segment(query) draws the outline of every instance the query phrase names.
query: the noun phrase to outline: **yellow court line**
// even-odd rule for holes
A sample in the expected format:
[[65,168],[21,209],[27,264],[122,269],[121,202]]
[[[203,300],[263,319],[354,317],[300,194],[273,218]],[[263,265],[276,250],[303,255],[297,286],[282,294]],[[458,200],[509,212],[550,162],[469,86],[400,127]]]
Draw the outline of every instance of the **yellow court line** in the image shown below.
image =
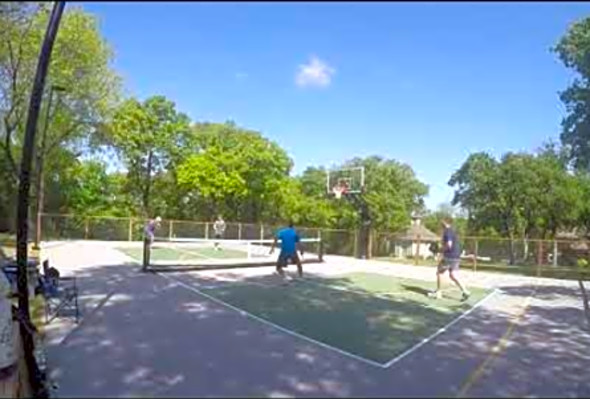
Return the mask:
[[535,287],[533,292],[523,301],[522,307],[520,312],[510,323],[506,331],[495,346],[491,350],[488,356],[468,377],[456,397],[465,397],[465,395],[481,377],[485,370],[500,353],[505,349],[509,339],[513,332],[515,327],[525,314],[529,306],[532,299],[536,293],[537,287]]

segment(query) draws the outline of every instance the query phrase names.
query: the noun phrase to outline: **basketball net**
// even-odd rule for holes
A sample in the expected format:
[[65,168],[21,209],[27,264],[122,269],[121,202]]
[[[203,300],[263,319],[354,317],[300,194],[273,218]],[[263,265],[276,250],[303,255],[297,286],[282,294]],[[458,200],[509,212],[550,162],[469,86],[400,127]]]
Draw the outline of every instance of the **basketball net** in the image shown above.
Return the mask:
[[332,190],[336,199],[340,199],[342,196],[346,191],[346,187],[338,186],[339,185],[335,186],[334,186]]

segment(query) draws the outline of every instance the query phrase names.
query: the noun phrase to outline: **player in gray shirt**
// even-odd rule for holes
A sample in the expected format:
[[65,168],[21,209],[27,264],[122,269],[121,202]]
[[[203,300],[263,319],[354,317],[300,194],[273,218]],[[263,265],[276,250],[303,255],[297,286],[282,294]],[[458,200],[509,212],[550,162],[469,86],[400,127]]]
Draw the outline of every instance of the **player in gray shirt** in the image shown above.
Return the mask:
[[[224,238],[223,237],[226,227],[226,225],[221,215],[219,215],[213,226],[214,232],[214,236],[216,240],[220,240]],[[221,250],[221,249],[219,241],[216,241],[214,245],[215,245],[215,250]]]

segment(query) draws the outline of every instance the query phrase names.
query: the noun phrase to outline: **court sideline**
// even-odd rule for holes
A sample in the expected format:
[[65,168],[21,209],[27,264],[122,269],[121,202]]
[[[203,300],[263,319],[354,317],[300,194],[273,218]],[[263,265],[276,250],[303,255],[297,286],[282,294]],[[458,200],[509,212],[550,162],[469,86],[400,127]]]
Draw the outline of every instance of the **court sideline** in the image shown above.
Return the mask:
[[[111,297],[62,343],[50,347],[49,356],[59,383],[58,396],[198,395],[203,396],[246,395],[279,396],[456,396],[465,386],[466,379],[486,361],[491,350],[510,327],[514,326],[503,351],[491,362],[467,391],[467,395],[487,396],[506,395],[507,391],[500,392],[499,378],[509,382],[506,386],[514,392],[543,395],[588,392],[587,383],[576,380],[590,364],[588,335],[576,324],[578,308],[574,293],[565,287],[557,298],[551,285],[530,301],[529,308],[517,323],[512,323],[530,290],[510,287],[489,306],[506,307],[502,318],[485,311],[474,312],[436,340],[389,369],[380,370],[294,338],[222,307],[159,276],[130,273],[111,284]],[[570,377],[553,383],[544,376],[544,384],[537,380],[524,385],[522,380],[540,372],[536,362],[542,360],[546,371],[563,366],[564,358],[557,355],[576,349],[578,356],[567,364]],[[565,337],[547,328],[548,323],[571,326]],[[507,370],[522,369],[522,360],[532,361],[527,372],[506,374]],[[87,247],[78,255],[92,256]],[[555,319],[551,306],[563,316]],[[87,267],[85,273],[92,274],[93,267]],[[97,275],[108,276],[102,269]]]

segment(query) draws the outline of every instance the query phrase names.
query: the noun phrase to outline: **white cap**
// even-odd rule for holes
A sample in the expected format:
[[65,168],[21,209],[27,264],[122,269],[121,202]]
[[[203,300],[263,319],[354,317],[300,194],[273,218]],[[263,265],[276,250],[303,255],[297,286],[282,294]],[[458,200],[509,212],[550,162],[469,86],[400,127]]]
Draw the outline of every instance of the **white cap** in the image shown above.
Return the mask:
[[157,216],[155,219],[156,222],[161,222],[161,220],[162,220],[160,216]]

